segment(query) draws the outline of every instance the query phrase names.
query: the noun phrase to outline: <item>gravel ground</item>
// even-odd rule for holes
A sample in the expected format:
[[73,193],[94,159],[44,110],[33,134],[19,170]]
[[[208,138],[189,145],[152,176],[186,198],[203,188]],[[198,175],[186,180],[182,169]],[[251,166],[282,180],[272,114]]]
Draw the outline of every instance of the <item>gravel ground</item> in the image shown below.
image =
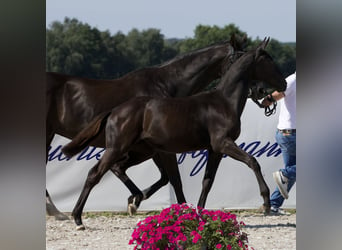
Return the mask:
[[[99,249],[103,250],[107,249],[120,250],[133,249],[133,246],[128,244],[131,234],[138,220],[144,219],[147,215],[145,214],[139,214],[133,217],[125,215],[115,214],[104,215],[98,214],[91,214],[83,216],[83,222],[86,227],[86,231],[76,231],[73,220],[63,221],[57,221],[52,217],[46,216],[46,249],[62,250],[75,249]],[[292,250],[296,249],[296,214],[276,216],[266,216],[257,213],[244,211],[237,213],[238,221],[243,221],[247,226],[242,230],[248,234],[249,246],[257,250]]]

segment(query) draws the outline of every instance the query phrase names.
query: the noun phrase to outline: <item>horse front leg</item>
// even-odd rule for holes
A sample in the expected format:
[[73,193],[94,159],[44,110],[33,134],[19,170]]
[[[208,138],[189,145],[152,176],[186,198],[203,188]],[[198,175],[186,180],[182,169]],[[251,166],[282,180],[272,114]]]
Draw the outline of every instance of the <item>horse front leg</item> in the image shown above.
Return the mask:
[[204,209],[208,194],[211,189],[214,180],[217,172],[217,170],[223,155],[220,153],[214,153],[212,150],[208,150],[208,160],[206,165],[205,172],[202,183],[202,189],[199,200],[197,205],[202,208]]
[[257,179],[258,185],[259,185],[260,193],[263,198],[264,202],[263,207],[265,213],[268,214],[270,211],[270,192],[268,187],[263,177],[261,172],[261,168],[259,164],[255,158],[237,146],[235,142],[229,138],[227,138],[220,144],[220,148],[218,149],[221,153],[226,154],[232,158],[241,162],[245,163],[248,167],[252,169]]

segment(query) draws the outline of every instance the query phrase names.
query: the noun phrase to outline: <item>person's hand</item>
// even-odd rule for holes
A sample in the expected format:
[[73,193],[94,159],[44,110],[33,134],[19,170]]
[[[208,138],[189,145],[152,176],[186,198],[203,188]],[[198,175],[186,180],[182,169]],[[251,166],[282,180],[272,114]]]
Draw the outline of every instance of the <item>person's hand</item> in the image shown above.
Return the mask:
[[261,104],[265,107],[271,106],[270,105],[274,102],[272,102],[270,97],[268,96],[267,96],[262,100]]
[[264,105],[262,106],[267,107],[279,100],[285,97],[285,96],[284,92],[280,92],[274,91],[273,93],[268,95],[262,100],[261,105]]

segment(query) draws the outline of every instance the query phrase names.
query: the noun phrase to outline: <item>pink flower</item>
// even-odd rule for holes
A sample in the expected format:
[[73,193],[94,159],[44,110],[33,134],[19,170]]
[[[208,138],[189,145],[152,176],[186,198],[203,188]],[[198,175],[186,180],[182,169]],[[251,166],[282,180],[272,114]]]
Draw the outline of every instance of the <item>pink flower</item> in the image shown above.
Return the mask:
[[194,237],[192,241],[193,243],[197,243],[199,239],[202,239],[202,236],[195,231],[192,231],[190,235],[193,235]]
[[195,236],[193,240],[192,241],[193,243],[197,243],[199,239],[203,238],[199,235],[200,236]]
[[217,249],[221,249],[222,245],[220,243],[216,245],[216,247]]
[[148,239],[147,234],[148,233],[144,232],[141,238],[144,242],[145,241]]
[[223,231],[221,230],[216,230],[216,232],[220,232],[221,235],[223,235]]
[[187,240],[186,236],[182,233],[180,233],[176,238],[177,241],[186,241]]
[[[175,249],[186,249],[188,244],[196,244],[204,237],[199,233],[205,230],[210,234],[219,232],[225,239],[233,237],[237,240],[240,247],[246,247],[243,249],[248,249],[245,238],[240,237],[241,231],[240,226],[244,226],[244,222],[236,222],[236,215],[219,210],[213,210],[209,211],[201,208],[196,209],[192,206],[185,204],[175,204],[161,211],[160,215],[149,216],[142,221],[138,222],[137,227],[132,234],[129,244],[136,244],[135,249],[147,249],[156,250],[158,249],[157,245],[163,244],[162,249],[166,249],[170,250]],[[219,249],[224,248],[224,245],[217,243],[214,248]],[[228,245],[226,249],[231,250],[232,246],[227,242]],[[213,224],[215,227],[209,224],[214,221],[217,221]],[[206,237],[203,241],[207,241]],[[223,233],[223,231],[228,233]]]

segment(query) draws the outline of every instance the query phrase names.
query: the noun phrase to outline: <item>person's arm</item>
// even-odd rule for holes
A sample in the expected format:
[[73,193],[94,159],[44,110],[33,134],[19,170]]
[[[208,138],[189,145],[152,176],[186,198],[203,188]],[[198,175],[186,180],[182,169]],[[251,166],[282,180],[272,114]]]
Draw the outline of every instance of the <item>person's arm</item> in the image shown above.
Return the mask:
[[281,99],[284,97],[285,97],[285,93],[283,92],[274,91],[274,92],[268,95],[263,99],[262,104],[262,105],[266,107],[271,105],[272,103]]

